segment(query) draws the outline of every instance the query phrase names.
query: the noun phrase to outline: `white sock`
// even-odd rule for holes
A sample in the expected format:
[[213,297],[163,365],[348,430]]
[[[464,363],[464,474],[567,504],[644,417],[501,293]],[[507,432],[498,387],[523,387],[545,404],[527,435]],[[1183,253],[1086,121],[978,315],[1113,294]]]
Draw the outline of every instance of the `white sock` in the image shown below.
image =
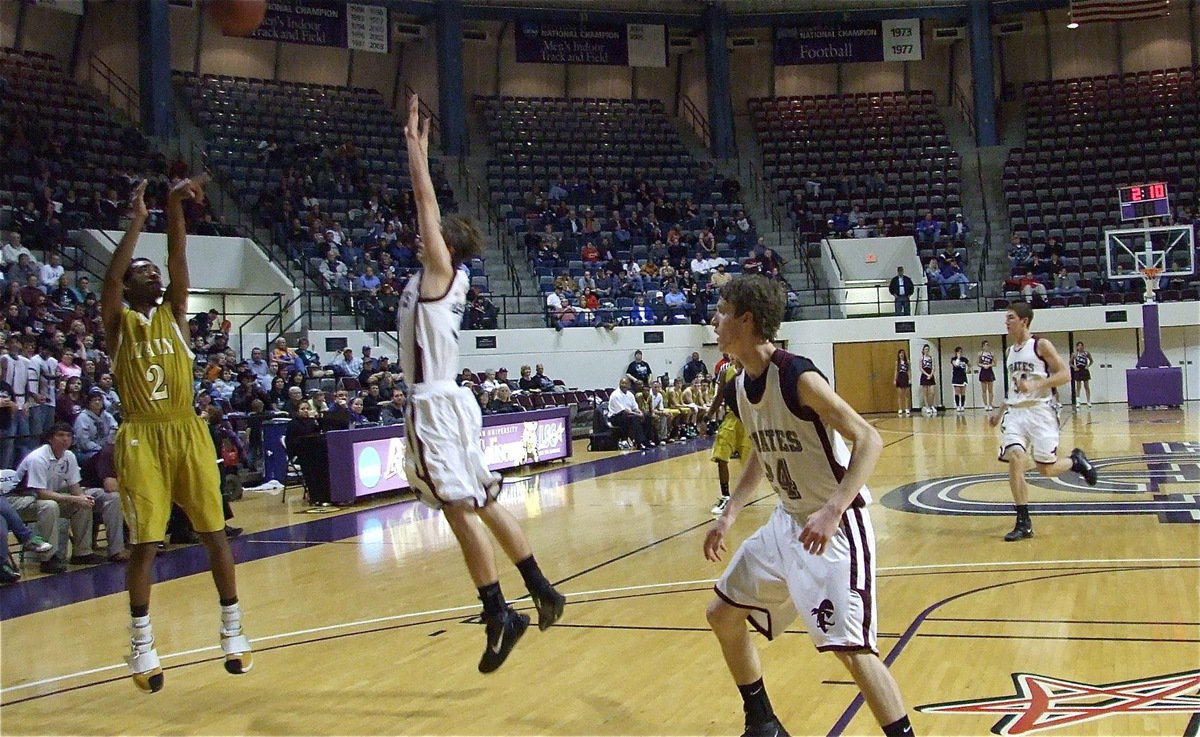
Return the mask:
[[241,620],[241,611],[240,604],[224,605],[221,606],[221,635],[224,637],[231,637],[240,635],[242,631]]

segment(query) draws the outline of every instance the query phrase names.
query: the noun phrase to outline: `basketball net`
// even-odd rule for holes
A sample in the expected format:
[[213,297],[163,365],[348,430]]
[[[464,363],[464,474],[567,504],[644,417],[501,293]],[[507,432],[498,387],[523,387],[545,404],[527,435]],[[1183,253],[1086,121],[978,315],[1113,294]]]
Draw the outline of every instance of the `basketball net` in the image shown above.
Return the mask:
[[1145,284],[1145,303],[1153,303],[1155,300],[1155,290],[1158,284],[1158,280],[1163,270],[1162,268],[1156,267],[1147,267],[1139,269]]

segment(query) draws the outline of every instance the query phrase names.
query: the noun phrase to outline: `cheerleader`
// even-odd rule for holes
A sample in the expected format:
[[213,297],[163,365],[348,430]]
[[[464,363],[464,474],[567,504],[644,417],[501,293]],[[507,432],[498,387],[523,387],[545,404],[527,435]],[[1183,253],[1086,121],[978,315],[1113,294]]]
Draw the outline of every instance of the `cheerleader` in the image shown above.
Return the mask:
[[952,377],[951,381],[952,385],[956,412],[960,414],[965,413],[965,392],[970,361],[963,353],[963,349],[959,346],[954,349],[954,354],[951,359]]
[[922,348],[922,353],[920,361],[920,385],[922,389],[923,403],[922,411],[924,415],[937,416],[937,407],[935,395],[934,363],[930,351],[930,346],[926,343]]
[[981,344],[976,363],[979,368],[979,382],[981,390],[981,397],[984,404],[984,409],[989,412],[994,409],[994,384],[995,380],[994,367],[995,358],[988,341],[984,340]]
[[1075,349],[1071,356],[1070,364],[1074,404],[1078,405],[1080,396],[1079,390],[1081,384],[1086,398],[1086,406],[1092,407],[1090,389],[1090,367],[1093,362],[1091,355],[1085,349],[1082,341],[1076,343]]
[[904,349],[900,349],[897,354],[895,376],[896,399],[898,408],[897,414],[901,416],[908,416],[911,412],[911,371],[907,354]]

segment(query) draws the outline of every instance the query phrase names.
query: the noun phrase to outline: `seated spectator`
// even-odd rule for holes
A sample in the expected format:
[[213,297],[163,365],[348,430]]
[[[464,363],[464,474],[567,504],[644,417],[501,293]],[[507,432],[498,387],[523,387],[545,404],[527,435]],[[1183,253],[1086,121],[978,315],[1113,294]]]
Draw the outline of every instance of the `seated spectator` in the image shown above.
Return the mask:
[[558,330],[575,325],[577,310],[570,304],[561,287],[556,286],[553,292],[547,294],[546,301],[547,317],[551,325]]
[[1054,283],[1053,288],[1049,293],[1059,296],[1070,296],[1076,294],[1081,294],[1088,291],[1078,286],[1076,277],[1072,274],[1068,272],[1065,265],[1060,267],[1054,278]]
[[338,258],[338,252],[335,248],[329,250],[325,258],[321,263],[318,270],[322,280],[322,286],[327,292],[336,291],[349,291],[350,284],[347,265]]
[[488,405],[489,414],[499,414],[523,411],[521,407],[513,401],[511,390],[506,384],[499,384],[491,394],[490,401]]
[[537,364],[532,379],[537,384],[537,389],[543,392],[551,392],[557,390],[556,383],[545,374],[543,364]]
[[664,296],[664,302],[667,307],[672,320],[685,319],[687,314],[691,309],[692,305],[688,303],[687,298],[680,290],[678,284],[672,284],[667,292]]
[[887,227],[885,233],[886,237],[901,237],[909,234],[908,230],[903,224],[899,218],[893,218],[891,222]]
[[916,232],[918,243],[924,246],[933,246],[940,239],[941,235],[942,225],[940,221],[936,220],[932,212],[927,212],[922,220],[919,221],[916,226]]
[[370,420],[364,415],[364,400],[362,396],[356,396],[349,400],[347,406],[349,410],[352,426],[360,426],[370,424]]
[[1060,239],[1056,236],[1050,236],[1047,241],[1046,245],[1041,254],[1043,258],[1051,259],[1055,256],[1061,259],[1066,255],[1066,250]]
[[[70,521],[70,541],[74,548],[68,562],[74,565],[88,565],[104,563],[107,559],[93,550],[94,515],[106,526],[110,543],[110,553],[115,555],[124,551],[121,505],[117,494],[98,488],[82,489],[79,463],[70,448],[73,442],[73,430],[69,424],[54,423],[44,437],[44,444],[32,451],[18,466],[17,473],[24,482],[26,492],[41,500],[56,503],[59,514]],[[56,547],[55,552],[60,564],[66,557],[67,534],[57,534],[57,515],[52,529],[41,530],[41,514],[39,514],[39,533]]]
[[39,282],[44,290],[48,291],[58,284],[59,280],[65,273],[65,269],[61,264],[61,256],[56,252],[51,252],[48,257],[47,263],[43,264],[39,270]]
[[1050,263],[1040,258],[1037,254],[1033,254],[1031,257],[1027,266],[1034,274],[1040,278],[1049,278],[1052,272],[1050,271],[1051,267]]
[[361,359],[355,357],[352,348],[346,346],[343,350],[341,355],[330,362],[329,367],[335,377],[357,377],[362,370],[363,366]]
[[611,393],[608,402],[608,420],[624,437],[632,442],[636,448],[643,450],[653,446],[647,442],[644,424],[645,418],[639,407],[636,397],[630,390],[631,383],[628,378],[622,377],[619,382],[619,387]]
[[284,366],[290,371],[295,369],[297,354],[287,344],[285,337],[279,335],[273,343],[269,355],[269,359],[268,366],[271,371],[277,373],[280,366]]
[[947,229],[947,233],[952,243],[962,246],[966,244],[967,236],[971,230],[962,213],[958,213],[950,223]]
[[959,264],[956,258],[951,257],[941,265],[942,282],[941,283],[943,298],[946,298],[946,286],[953,285],[957,287],[960,299],[967,299],[970,285],[970,280]]
[[295,416],[301,404],[304,403],[304,398],[303,387],[296,385],[288,385],[283,399],[278,403],[277,408],[291,416]]
[[468,368],[464,368],[455,380],[457,385],[472,388],[476,387],[476,383],[474,373]]
[[655,319],[653,311],[650,306],[646,305],[644,295],[638,294],[635,298],[635,304],[630,308],[629,319],[631,325],[651,325],[655,324]]
[[4,267],[8,268],[17,263],[21,255],[25,255],[30,262],[33,262],[33,256],[30,250],[22,244],[22,237],[20,233],[16,231],[11,231],[8,238],[0,250],[0,257],[2,257]]
[[234,373],[232,369],[228,367],[224,367],[221,371],[221,375],[216,379],[212,381],[209,390],[214,400],[220,403],[228,403],[230,400],[234,391],[237,387],[238,383],[234,378]]
[[1046,286],[1040,281],[1032,268],[1028,268],[1025,273],[1018,281],[1018,286],[1024,298],[1032,304],[1035,303],[1034,296],[1036,295],[1037,301],[1044,302],[1047,294]]
[[285,411],[285,405],[287,401],[289,388],[285,379],[281,376],[276,375],[272,379],[271,387],[268,393],[270,401],[267,407],[272,410],[280,410]]
[[599,287],[595,279],[592,275],[591,270],[585,270],[583,275],[576,280],[576,285],[578,289],[578,293],[583,294],[590,290],[599,292]]
[[[233,411],[249,414],[260,412],[267,408],[272,406],[272,400],[266,391],[259,385],[253,372],[247,369],[241,371],[238,375],[239,384],[230,397],[229,403]],[[260,403],[258,408],[254,407],[256,402]]]
[[1015,234],[1012,237],[1008,252],[1011,267],[1015,272],[1020,268],[1025,267],[1029,262],[1032,254],[1030,248],[1021,239],[1019,235]]
[[85,397],[82,387],[82,379],[78,376],[67,378],[65,390],[57,397],[55,409],[55,420],[60,423],[64,423],[73,428],[76,417],[82,412],[85,404]]
[[372,294],[376,293],[380,288],[382,283],[380,279],[376,274],[374,268],[370,266],[366,266],[363,273],[355,279],[354,288],[356,292]]
[[925,274],[929,290],[931,294],[934,286],[939,288],[942,300],[947,297],[947,292],[944,284],[940,266],[936,258],[931,258],[928,263],[925,269]]
[[[26,551],[43,555],[53,551],[53,546],[32,531],[24,522],[16,511],[3,496],[0,496],[0,539],[7,553],[9,531],[13,533],[21,547]],[[17,582],[21,577],[20,572],[13,566],[9,555],[0,555],[0,584],[9,584]],[[0,478],[0,489],[6,494],[10,489],[3,488],[16,483],[15,472],[4,471],[5,476]]]
[[87,403],[85,409],[76,417],[74,425],[74,450],[80,463],[85,464],[106,446],[114,443],[117,426],[117,421],[105,408],[105,400],[103,391],[94,386],[87,394]]
[[695,255],[690,264],[691,271],[694,275],[707,274],[711,270],[712,266],[703,251],[698,250]]
[[392,394],[391,398],[389,402],[381,406],[380,421],[383,424],[397,424],[405,422],[406,393],[395,389]]

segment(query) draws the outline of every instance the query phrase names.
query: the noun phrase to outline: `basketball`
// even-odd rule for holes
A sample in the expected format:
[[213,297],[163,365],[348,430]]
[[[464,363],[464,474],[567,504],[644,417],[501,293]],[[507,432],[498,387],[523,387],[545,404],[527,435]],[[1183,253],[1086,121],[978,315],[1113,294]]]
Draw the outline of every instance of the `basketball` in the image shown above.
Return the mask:
[[205,5],[210,18],[215,24],[219,26],[225,35],[236,36],[249,36],[261,25],[266,13],[266,0],[210,0]]

